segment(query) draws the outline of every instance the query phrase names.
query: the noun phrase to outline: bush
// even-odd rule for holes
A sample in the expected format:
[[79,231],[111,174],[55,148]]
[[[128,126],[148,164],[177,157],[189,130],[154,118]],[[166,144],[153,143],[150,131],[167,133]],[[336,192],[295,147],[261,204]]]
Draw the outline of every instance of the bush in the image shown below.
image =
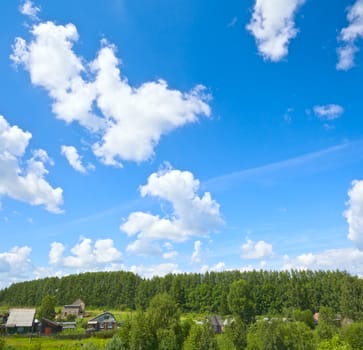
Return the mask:
[[107,330],[105,331],[100,331],[94,332],[92,333],[92,337],[100,339],[108,339],[112,338],[116,335],[117,331],[118,330]]
[[104,349],[107,350],[126,350],[126,348],[121,338],[116,336],[115,335],[112,339],[107,342]]
[[345,327],[343,331],[343,340],[349,344],[353,350],[356,350],[363,349],[363,323],[354,323],[350,325]]

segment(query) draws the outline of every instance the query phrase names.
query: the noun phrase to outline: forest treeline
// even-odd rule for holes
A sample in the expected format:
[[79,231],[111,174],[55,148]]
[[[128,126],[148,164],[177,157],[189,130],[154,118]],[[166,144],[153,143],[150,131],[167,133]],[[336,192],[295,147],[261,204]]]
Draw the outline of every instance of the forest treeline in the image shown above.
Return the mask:
[[233,282],[243,280],[247,282],[250,290],[251,298],[255,301],[255,315],[280,314],[289,307],[304,310],[318,311],[322,306],[329,307],[335,312],[354,319],[363,312],[363,281],[359,278],[342,271],[252,271],[244,272],[236,271],[198,273],[169,274],[163,277],[155,277],[151,279],[144,279],[131,272],[93,272],[67,276],[59,278],[53,277],[19,283],[15,283],[0,291],[0,303],[4,305],[29,306],[39,306],[46,295],[51,295],[55,297],[57,305],[70,304],[79,297],[89,306],[104,308],[133,309],[141,308],[145,310],[154,296],[161,293],[168,293],[179,306],[183,312],[199,312],[218,313],[223,315],[231,313],[227,299]]

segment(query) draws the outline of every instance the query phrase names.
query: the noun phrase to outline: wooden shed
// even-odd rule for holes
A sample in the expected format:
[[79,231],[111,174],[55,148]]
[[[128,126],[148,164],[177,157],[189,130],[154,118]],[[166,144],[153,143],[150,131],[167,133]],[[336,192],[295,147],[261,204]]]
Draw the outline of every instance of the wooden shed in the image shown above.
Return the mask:
[[20,334],[33,333],[35,329],[34,321],[36,309],[19,308],[15,309],[16,308],[9,310],[9,316],[6,323],[6,330],[8,334]]
[[58,333],[62,331],[62,325],[57,322],[44,318],[42,318],[41,321],[40,327],[40,331],[42,334],[49,335]]

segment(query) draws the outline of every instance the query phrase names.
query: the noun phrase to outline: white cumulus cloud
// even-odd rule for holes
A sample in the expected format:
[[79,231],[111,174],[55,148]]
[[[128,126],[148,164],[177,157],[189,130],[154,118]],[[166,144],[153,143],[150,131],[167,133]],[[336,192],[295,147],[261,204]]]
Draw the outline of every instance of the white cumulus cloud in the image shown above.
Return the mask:
[[266,59],[273,61],[279,61],[285,57],[288,53],[288,46],[290,41],[296,36],[298,31],[295,27],[294,18],[296,13],[301,5],[304,4],[305,0],[256,0],[254,5],[252,17],[250,22],[247,26],[247,28],[255,38],[260,54]]
[[119,69],[120,60],[116,56],[116,48],[104,41],[94,61],[88,63],[74,52],[73,47],[79,37],[76,27],[72,24],[58,25],[49,21],[32,26],[30,42],[18,37],[15,41],[11,58],[15,64],[22,66],[29,72],[33,85],[44,87],[53,101],[52,108],[57,117],[68,123],[77,122],[87,129],[96,139],[92,147],[94,154],[106,165],[121,166],[123,161],[143,162],[153,156],[155,148],[162,136],[186,124],[196,122],[201,115],[209,116],[211,112],[208,104],[209,96],[199,84],[188,92],[183,92],[169,88],[167,82],[163,80],[146,82],[137,87],[131,86]]
[[83,238],[76,245],[71,248],[71,255],[64,255],[66,247],[61,242],[53,242],[48,255],[50,264],[62,267],[77,269],[81,271],[92,269],[99,269],[104,268],[108,263],[110,266],[114,263],[120,262],[122,256],[121,252],[117,250],[112,239],[99,239],[94,242],[88,238]]
[[25,0],[21,5],[19,9],[22,14],[28,16],[33,19],[37,19],[37,15],[39,11],[40,13],[40,8],[39,6],[35,6],[32,1],[28,0]]
[[29,246],[21,246],[23,247],[14,246],[8,251],[4,252],[0,252],[0,289],[9,285],[9,284],[21,281],[27,278],[31,275],[32,271],[32,266],[30,258],[30,254],[32,250]]
[[162,217],[148,213],[142,212],[132,212],[127,219],[119,228],[130,236],[137,236],[137,240],[131,244],[129,250],[135,246],[141,246],[145,240],[148,242],[166,240],[176,242],[183,242],[194,236],[206,236],[215,231],[222,225],[223,221],[220,214],[219,205],[211,196],[210,192],[205,192],[201,197],[197,194],[200,185],[191,172],[176,170],[168,168],[160,171],[149,176],[147,184],[140,187],[140,192],[142,196],[152,196],[171,203],[172,211],[169,216]]
[[354,57],[356,53],[359,49],[356,44],[357,40],[362,39],[363,37],[363,0],[357,0],[348,10],[347,19],[349,23],[348,26],[342,29],[338,38],[338,40],[342,45],[337,49],[338,57],[338,61],[336,67],[339,70],[348,70],[355,66]]
[[28,132],[24,131],[17,126],[11,126],[3,116],[0,116],[0,196],[7,196],[13,199],[28,203],[32,205],[43,205],[49,211],[56,213],[61,212],[60,206],[63,204],[62,188],[54,188],[44,179],[48,172],[45,166],[46,162],[52,165],[52,161],[48,156],[46,151],[40,149],[33,151],[32,157],[25,161],[26,166],[21,166],[24,162],[23,157],[32,135]]
[[363,253],[361,250],[352,248],[346,248],[344,249],[331,249],[316,253],[308,253],[302,254],[294,258],[284,257],[284,264],[283,269],[290,270],[290,269],[313,270],[342,270],[349,271],[349,273],[363,276]]
[[82,163],[82,161],[80,155],[79,155],[77,150],[74,146],[70,146],[62,145],[61,148],[61,154],[65,156],[70,165],[77,171],[81,173],[87,173],[87,169],[86,168]]
[[329,121],[334,120],[340,117],[344,112],[344,110],[342,106],[335,104],[329,104],[325,105],[318,105],[313,108],[315,115],[320,119]]
[[348,193],[349,199],[347,204],[348,206],[347,210],[344,213],[349,226],[349,231],[348,238],[353,241],[358,248],[363,250],[363,180],[356,180],[352,182],[352,186]]
[[256,242],[256,243],[249,239],[247,239],[246,243],[242,245],[242,258],[249,259],[259,259],[273,256],[273,249],[271,244],[267,243],[264,241],[260,241]]
[[172,273],[176,274],[181,272],[179,269],[177,264],[173,263],[163,263],[163,264],[148,266],[150,267],[146,267],[142,265],[137,266],[135,265],[131,266],[130,271],[142,277],[147,278],[151,278],[154,276],[159,276],[161,277],[166,275],[170,273]]

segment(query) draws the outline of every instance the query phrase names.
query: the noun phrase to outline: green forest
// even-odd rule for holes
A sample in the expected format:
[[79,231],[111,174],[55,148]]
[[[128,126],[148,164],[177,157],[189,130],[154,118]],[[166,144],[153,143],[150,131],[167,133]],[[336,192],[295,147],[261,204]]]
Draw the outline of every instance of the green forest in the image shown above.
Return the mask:
[[[68,304],[78,298],[83,299],[88,307],[134,311],[131,318],[125,320],[113,338],[106,343],[105,349],[143,349],[147,350],[158,349],[245,349],[249,350],[288,349],[363,349],[363,281],[359,278],[340,271],[293,271],[256,271],[244,272],[238,271],[210,272],[203,274],[171,274],[150,279],[144,279],[130,272],[106,272],[86,273],[59,278],[55,277],[13,284],[0,292],[0,303],[4,306],[40,306],[44,298],[51,295],[56,305]],[[205,315],[207,321],[209,315],[220,315],[227,321],[222,334],[214,335],[210,322],[195,323],[192,315]],[[313,315],[319,312],[319,322],[314,322]],[[90,348],[98,349],[95,344],[90,344]]]

